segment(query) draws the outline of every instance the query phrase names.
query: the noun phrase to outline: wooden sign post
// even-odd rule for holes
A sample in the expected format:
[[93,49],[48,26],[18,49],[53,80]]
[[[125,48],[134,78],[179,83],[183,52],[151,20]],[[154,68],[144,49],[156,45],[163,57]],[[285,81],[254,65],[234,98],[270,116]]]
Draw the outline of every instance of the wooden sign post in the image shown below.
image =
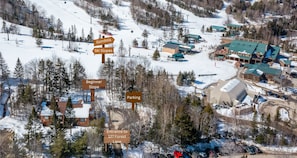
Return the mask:
[[[104,144],[115,143],[121,143],[126,144],[127,149],[128,149],[128,145],[130,142],[130,131],[128,130],[104,130]],[[105,146],[105,151],[107,151],[107,146]]]
[[97,89],[101,88],[105,89],[106,85],[106,80],[104,79],[86,79],[82,80],[82,89],[85,90],[91,90],[91,102],[95,101],[95,89]]
[[143,101],[142,100],[142,93],[140,92],[133,91],[131,92],[126,92],[126,102],[131,102],[132,104],[132,109],[134,112],[134,105],[135,107],[134,103],[139,102]]
[[93,53],[96,54],[102,54],[102,63],[105,63],[105,54],[113,54],[114,52],[113,47],[107,47],[106,49],[105,44],[112,44],[114,42],[114,38],[112,37],[110,37],[104,38],[104,36],[101,38],[97,39],[93,40],[93,41],[95,48],[93,49]]

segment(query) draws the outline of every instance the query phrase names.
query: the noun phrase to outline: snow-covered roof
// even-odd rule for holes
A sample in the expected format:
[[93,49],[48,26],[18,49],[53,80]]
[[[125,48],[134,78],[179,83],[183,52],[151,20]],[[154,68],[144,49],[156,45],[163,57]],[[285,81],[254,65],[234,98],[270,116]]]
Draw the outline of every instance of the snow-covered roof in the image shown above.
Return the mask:
[[82,104],[84,105],[80,108],[75,108],[73,109],[75,117],[76,118],[89,118],[89,111],[91,107],[91,104]]
[[236,54],[230,54],[229,57],[237,58],[241,58]]
[[[42,110],[41,111],[40,116],[53,116],[53,110],[52,110],[46,106],[42,106]],[[57,111],[56,114],[60,116],[63,115],[61,112]]]
[[[42,102],[41,105],[42,109],[41,107],[41,111],[40,116],[53,116],[53,110],[52,110],[48,107],[46,102]],[[56,114],[61,116],[63,114],[61,112],[57,111]]]
[[262,75],[264,72],[258,69],[256,69],[256,72],[260,75]]
[[233,79],[231,80],[226,84],[222,87],[221,88],[220,90],[223,92],[229,92],[239,84],[241,82],[237,79]]

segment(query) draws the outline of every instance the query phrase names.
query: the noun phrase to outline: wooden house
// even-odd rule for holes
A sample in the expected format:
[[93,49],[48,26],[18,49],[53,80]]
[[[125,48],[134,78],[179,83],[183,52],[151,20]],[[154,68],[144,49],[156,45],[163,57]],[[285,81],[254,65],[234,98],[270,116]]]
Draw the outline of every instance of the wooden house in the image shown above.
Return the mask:
[[[81,100],[77,102],[73,102],[73,116],[75,119],[75,124],[73,125],[82,126],[88,126],[90,122],[90,117],[91,105],[89,104],[84,104]],[[46,102],[43,102],[41,106],[42,106],[42,109],[40,113],[40,117],[41,121],[44,126],[48,126],[52,124],[54,111],[47,106],[49,105],[46,105]],[[61,122],[62,124],[64,121],[65,114],[67,103],[68,102],[63,101],[62,102],[58,102],[58,111],[56,111],[56,114]]]
[[170,43],[167,43],[163,46],[162,51],[162,52],[166,52],[172,54],[174,54],[178,52],[179,50],[179,45]]

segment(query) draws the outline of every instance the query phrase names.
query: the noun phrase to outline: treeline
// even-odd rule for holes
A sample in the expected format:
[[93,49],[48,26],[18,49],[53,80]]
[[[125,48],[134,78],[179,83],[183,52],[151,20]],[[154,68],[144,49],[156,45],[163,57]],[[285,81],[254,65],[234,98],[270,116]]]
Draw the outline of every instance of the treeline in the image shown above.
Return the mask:
[[125,92],[133,90],[142,92],[142,104],[151,108],[156,109],[156,114],[151,124],[142,125],[137,129],[131,128],[132,135],[136,133],[139,138],[135,141],[135,145],[145,140],[152,141],[159,144],[166,145],[172,145],[176,143],[183,145],[195,143],[200,140],[201,135],[208,136],[212,135],[216,129],[216,119],[213,114],[211,107],[209,105],[205,106],[200,98],[190,95],[185,97],[181,97],[179,92],[172,82],[173,76],[169,75],[166,71],[160,70],[155,72],[150,69],[148,60],[144,58],[137,61],[133,60],[125,61],[121,60],[115,63],[115,62],[109,59],[106,62],[100,69],[100,73],[99,74],[107,79],[107,91],[111,94],[115,94],[120,100],[124,100],[125,96]]
[[[32,28],[32,36],[39,39],[52,39],[65,40],[73,42],[77,41],[84,42],[93,42],[93,32],[92,28],[85,31],[83,27],[82,30],[77,30],[75,23],[69,28],[64,28],[62,19],[57,19],[52,15],[48,18],[44,10],[40,10],[36,4],[31,4],[30,1],[17,0],[17,1],[4,0],[0,2],[0,17],[2,17],[4,21],[1,30],[2,33],[13,34],[20,34],[19,29],[16,25],[21,25],[26,26]],[[77,1],[74,3],[85,9],[91,17],[101,18],[104,22],[104,26],[107,30],[107,26],[111,26],[119,28],[118,18],[114,16],[110,9],[106,8],[102,8],[103,5],[101,1],[89,1],[91,2],[83,1]],[[8,25],[5,21],[10,22],[14,24]],[[69,47],[73,47],[73,44],[69,42]],[[75,50],[75,48],[70,48],[70,50]],[[91,18],[89,23],[92,23]],[[9,35],[8,38],[9,41]]]
[[168,4],[163,6],[156,1],[154,0],[131,0],[131,7],[130,9],[134,20],[139,23],[151,26],[155,28],[159,28],[162,26],[173,26],[173,24],[178,23],[182,23],[184,19],[183,15],[173,7],[173,5],[168,3]]
[[245,16],[250,19],[256,21],[260,21],[268,15],[275,16],[275,15],[280,16],[290,15],[294,15],[294,12],[296,12],[296,7],[297,5],[295,1],[289,0],[285,0],[277,1],[279,0],[274,1],[268,0],[255,1],[252,5],[250,1],[244,1],[232,0],[232,4],[230,5],[226,8],[226,12],[233,15],[239,20],[243,20],[244,15]]
[[223,6],[224,5],[222,0],[198,0],[200,1],[194,0],[182,0],[184,1],[178,0],[165,0],[169,3],[178,5],[179,7],[192,12],[195,15],[201,17],[213,17],[215,12],[216,12],[216,9],[220,10]]
[[[119,29],[120,29],[120,25],[119,18],[112,12],[111,8],[105,6],[103,2],[100,0],[87,0],[83,1],[78,0],[74,1],[74,4],[80,7],[86,11],[91,17],[101,19],[101,22],[100,22],[104,27],[105,28],[109,26],[112,27]],[[120,3],[119,1],[118,3]]]
[[264,40],[276,45],[283,45],[284,49],[287,51],[295,46],[287,41],[283,43],[280,39],[283,36],[290,37],[295,35],[295,31],[297,28],[297,19],[295,15],[297,11],[295,6],[297,5],[295,1],[288,0],[278,1],[271,1],[267,0],[257,1],[252,4],[248,1],[241,1],[233,0],[231,4],[226,9],[226,13],[231,14],[238,20],[243,23],[249,24],[249,20],[250,20],[262,23],[262,24],[256,27],[254,26],[248,26],[243,28],[245,38],[248,38],[260,40]]
[[79,60],[73,60],[67,65],[62,59],[55,57],[52,59],[34,59],[24,65],[19,58],[16,61],[16,65],[14,71],[10,72],[4,58],[0,51],[0,75],[1,83],[9,83],[9,79],[12,78],[18,79],[20,83],[18,87],[18,91],[12,100],[12,113],[18,110],[20,105],[35,105],[39,104],[41,100],[46,98],[48,95],[61,96],[69,92],[70,89],[79,90],[81,87],[81,81],[86,78],[86,74],[85,69]]

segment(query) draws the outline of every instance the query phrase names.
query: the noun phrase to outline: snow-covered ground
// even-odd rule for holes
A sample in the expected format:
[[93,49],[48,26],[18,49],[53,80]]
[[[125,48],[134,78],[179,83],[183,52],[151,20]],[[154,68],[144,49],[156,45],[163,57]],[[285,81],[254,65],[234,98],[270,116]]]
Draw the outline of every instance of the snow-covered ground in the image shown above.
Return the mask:
[[[226,20],[230,18],[234,24],[238,22],[227,16],[224,10],[218,11],[216,18],[205,18],[197,17],[190,12],[175,6],[184,16],[188,20],[182,25],[189,30],[189,33],[201,35],[205,42],[195,44],[195,49],[201,53],[190,55],[185,55],[185,61],[181,62],[169,61],[167,59],[168,54],[161,51],[161,60],[157,61],[151,60],[152,55],[155,49],[160,49],[164,43],[159,43],[158,40],[163,38],[163,31],[136,23],[132,18],[130,11],[130,2],[122,1],[122,6],[115,6],[111,0],[102,0],[109,5],[113,13],[120,19],[122,30],[117,30],[113,28],[108,28],[115,39],[113,46],[116,52],[112,55],[106,55],[106,58],[110,58],[115,61],[118,60],[118,49],[120,41],[122,40],[127,51],[125,59],[141,61],[144,57],[150,60],[150,69],[157,70],[164,69],[170,74],[176,75],[181,71],[194,71],[197,76],[194,86],[201,89],[221,79],[226,80],[236,75],[236,70],[232,61],[213,61],[208,58],[208,54],[214,50],[216,46],[220,44],[220,38],[222,33],[213,33],[201,32],[202,26],[208,27],[211,25],[223,25]],[[52,47],[42,49],[36,45],[35,39],[30,36],[32,30],[26,27],[18,26],[22,35],[9,35],[9,40],[7,40],[7,34],[0,33],[0,51],[8,66],[12,73],[18,57],[24,65],[35,59],[51,59],[57,57],[63,58],[66,64],[75,59],[81,61],[86,70],[88,78],[98,78],[97,72],[102,63],[100,55],[94,55],[92,51],[94,47],[91,43],[75,43],[81,52],[67,52],[68,41],[50,40],[43,39],[43,46],[47,46]],[[72,0],[43,0],[41,3],[40,0],[27,0],[27,2],[36,4],[39,10],[44,10],[47,17],[53,16],[57,19],[61,19],[65,32],[74,25],[76,26],[78,35],[80,35],[83,28],[86,35],[92,27],[95,39],[97,38],[102,30],[102,26],[98,23],[99,19],[92,18],[83,10],[75,5]],[[26,133],[24,125],[27,123],[11,117],[6,117],[0,120],[0,129],[12,129],[17,135],[21,136]],[[131,149],[126,153],[128,157],[141,157],[144,151],[148,148],[153,149],[158,148],[153,144],[146,142],[143,148]],[[132,40],[137,39],[139,43],[143,40],[142,33],[146,29],[149,33],[148,39],[149,45],[149,49],[137,48],[132,48]],[[96,98],[103,98],[99,103],[104,110],[112,102],[105,92],[100,91]],[[144,111],[154,114],[154,110],[139,107],[141,116],[148,117]],[[196,89],[193,87],[180,87],[178,88],[185,93],[192,92]],[[220,110],[227,115],[232,115],[232,111],[225,109]],[[213,76],[198,77],[199,74],[218,74]],[[166,5],[168,1],[162,0],[157,1],[162,5]],[[131,48],[131,56],[128,56],[128,49]],[[254,87],[250,87],[258,92],[262,91]],[[0,19],[0,29],[2,26],[2,19]],[[246,117],[251,120],[252,115]],[[285,118],[282,111],[281,116]]]
[[[202,26],[208,27],[213,24],[222,25],[226,19],[226,15],[224,11],[218,12],[218,18],[204,18],[196,17],[191,13],[182,9],[178,9],[187,17],[188,21],[184,25],[189,29],[189,33],[199,34],[207,41],[195,45],[196,49],[200,50],[201,53],[194,55],[185,55],[186,62],[176,62],[164,60],[156,61],[151,60],[151,70],[165,69],[170,74],[176,75],[181,71],[194,71],[197,76],[197,80],[195,84],[198,88],[203,88],[212,83],[222,79],[226,79],[230,78],[236,74],[236,70],[233,65],[235,63],[224,61],[213,61],[209,60],[208,55],[220,42],[221,33],[201,33]],[[60,57],[67,62],[76,59],[81,61],[86,69],[89,78],[97,78],[97,71],[102,64],[100,55],[92,54],[93,44],[85,43],[75,43],[82,53],[69,53],[66,49],[69,41],[43,40],[43,45],[53,47],[42,49],[37,47],[35,39],[27,36],[10,35],[10,39],[8,42],[6,34],[0,34],[1,44],[0,50],[11,71],[13,72],[18,56],[23,64],[27,63],[32,60],[44,58],[47,59],[56,56]],[[129,7],[129,2],[123,1],[121,6],[111,5],[112,1],[104,1],[111,6],[112,10],[119,18],[124,29],[118,30],[111,28],[109,30],[113,35],[115,41],[113,45],[115,49],[114,55],[106,55],[106,58],[117,60],[117,53],[120,40],[122,40],[127,51],[131,48],[131,57],[126,57],[126,59],[137,60],[142,56],[151,59],[152,55],[156,48],[153,48],[152,42],[155,42],[163,36],[163,31],[135,23],[132,18]],[[64,1],[56,0],[46,1],[42,3],[38,0],[29,0],[32,4],[36,4],[40,10],[45,10],[45,13],[48,17],[52,15],[57,19],[59,18],[63,21],[63,26],[66,32],[73,25],[75,25],[79,36],[83,28],[86,35],[89,29],[93,27],[94,37],[98,37],[102,27],[97,23],[98,19],[94,19],[90,24],[90,16],[82,9],[74,5],[72,1],[68,1],[65,4]],[[137,39],[140,43],[143,39],[142,35],[143,29],[147,29],[149,33],[148,39],[149,43],[149,49],[135,48],[131,47],[133,39]],[[31,33],[31,29],[20,27],[20,32]],[[216,76],[210,76],[198,77],[198,74],[217,74]],[[169,54],[161,52],[161,58],[167,58]],[[159,43],[158,50],[162,47],[163,43]],[[163,0],[161,0],[163,5],[168,4]],[[1,21],[0,28],[2,23]]]

